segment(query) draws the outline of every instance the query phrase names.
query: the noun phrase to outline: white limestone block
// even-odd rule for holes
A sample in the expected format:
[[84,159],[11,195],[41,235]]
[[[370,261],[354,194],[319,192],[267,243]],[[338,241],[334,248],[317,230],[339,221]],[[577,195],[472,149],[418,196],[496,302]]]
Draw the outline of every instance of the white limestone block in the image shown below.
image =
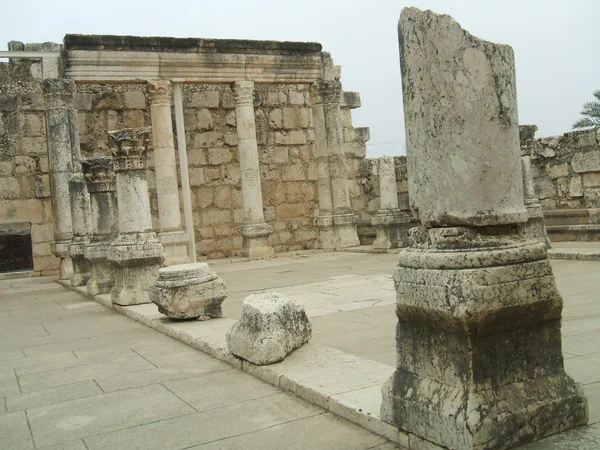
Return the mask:
[[229,330],[226,337],[228,348],[233,354],[258,365],[271,364],[282,360],[291,352],[310,340],[312,329],[304,308],[299,302],[294,301],[279,293],[272,292],[248,296],[244,301],[241,319]]

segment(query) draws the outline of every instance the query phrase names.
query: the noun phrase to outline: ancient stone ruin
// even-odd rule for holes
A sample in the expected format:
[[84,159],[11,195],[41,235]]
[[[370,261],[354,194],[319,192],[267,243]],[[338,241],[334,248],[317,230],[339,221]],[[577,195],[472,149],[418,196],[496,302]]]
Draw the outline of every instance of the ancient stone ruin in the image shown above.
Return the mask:
[[484,41],[471,35],[450,17],[406,7],[399,21],[399,34],[411,201],[423,225],[410,230],[410,247],[400,252],[394,277],[397,294],[397,370],[383,388],[382,419],[426,442],[453,449],[491,449],[511,447],[588,423],[587,402],[579,386],[564,372],[561,348],[561,296],[556,288],[544,241],[532,240],[523,230],[528,217],[523,198],[513,52],[509,46]]

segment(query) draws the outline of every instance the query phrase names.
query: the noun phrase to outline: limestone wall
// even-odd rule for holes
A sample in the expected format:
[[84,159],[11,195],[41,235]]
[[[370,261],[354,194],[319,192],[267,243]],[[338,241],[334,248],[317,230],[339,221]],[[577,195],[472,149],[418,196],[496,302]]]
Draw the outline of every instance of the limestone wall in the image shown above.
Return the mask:
[[[314,135],[309,84],[274,83],[270,84],[256,84],[255,101],[255,114],[265,221],[274,228],[270,242],[276,252],[314,248],[316,239],[316,227],[313,219],[318,216],[317,187],[317,170],[313,149]],[[184,84],[183,91],[186,136],[193,211],[198,256],[213,258],[239,255],[242,243],[240,229],[243,217],[236,128],[235,99],[230,83],[216,84]],[[110,155],[106,130],[150,125],[150,110],[145,98],[146,84],[78,84],[76,98],[82,157]],[[369,202],[360,198],[361,161],[365,159],[368,128],[353,128],[350,110],[361,105],[357,94],[344,92],[341,105],[344,123],[344,139],[347,151],[349,181],[358,212]],[[150,168],[148,176],[154,227],[158,226],[157,200],[153,172]],[[155,163],[150,149],[150,167]]]
[[522,150],[532,156],[534,181],[541,204],[544,210],[562,209],[600,208],[600,128],[585,130],[575,131],[559,136],[535,139],[528,139],[522,135]]
[[38,275],[48,275],[56,273],[58,268],[58,261],[51,252],[51,243],[53,239],[52,211],[51,207],[45,122],[45,109],[40,77],[39,62],[28,60],[0,62],[0,222],[6,233],[10,235],[10,227],[21,228],[20,224],[27,223],[31,225],[31,235],[34,260],[34,269]]

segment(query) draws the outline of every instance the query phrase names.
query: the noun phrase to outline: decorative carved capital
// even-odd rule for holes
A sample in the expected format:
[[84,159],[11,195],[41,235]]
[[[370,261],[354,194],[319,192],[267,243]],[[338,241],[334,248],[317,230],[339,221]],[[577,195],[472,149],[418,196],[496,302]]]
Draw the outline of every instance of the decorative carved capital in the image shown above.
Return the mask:
[[97,158],[89,158],[82,160],[82,166],[89,193],[108,192],[112,192],[116,190],[115,179],[115,174],[111,166],[112,158],[106,157],[101,157]]
[[234,81],[234,88],[236,96],[236,104],[253,104],[254,98],[254,81],[242,80],[244,81]]
[[340,96],[342,91],[341,82],[338,80],[323,80],[321,79],[312,84],[310,89],[310,93],[314,104],[332,103],[340,103]]
[[128,128],[120,130],[111,131],[107,132],[111,139],[117,147],[110,149],[115,158],[113,161],[113,171],[134,170],[146,169],[147,165],[146,151],[149,140],[148,136],[152,127],[144,127],[142,128]]
[[74,107],[74,102],[75,84],[73,80],[60,78],[49,78],[43,80],[41,84],[47,108],[69,108]]
[[147,96],[150,104],[171,104],[172,92],[172,88],[170,82],[166,80],[159,80],[155,81],[147,81]]

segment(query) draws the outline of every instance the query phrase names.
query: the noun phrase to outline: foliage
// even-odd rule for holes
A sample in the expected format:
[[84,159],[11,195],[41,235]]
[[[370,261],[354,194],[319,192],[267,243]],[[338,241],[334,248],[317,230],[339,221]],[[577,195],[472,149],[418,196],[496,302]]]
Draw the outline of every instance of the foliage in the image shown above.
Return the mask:
[[585,128],[592,127],[600,126],[600,90],[596,90],[593,94],[596,100],[584,104],[583,109],[580,114],[584,116],[573,124],[573,129]]

